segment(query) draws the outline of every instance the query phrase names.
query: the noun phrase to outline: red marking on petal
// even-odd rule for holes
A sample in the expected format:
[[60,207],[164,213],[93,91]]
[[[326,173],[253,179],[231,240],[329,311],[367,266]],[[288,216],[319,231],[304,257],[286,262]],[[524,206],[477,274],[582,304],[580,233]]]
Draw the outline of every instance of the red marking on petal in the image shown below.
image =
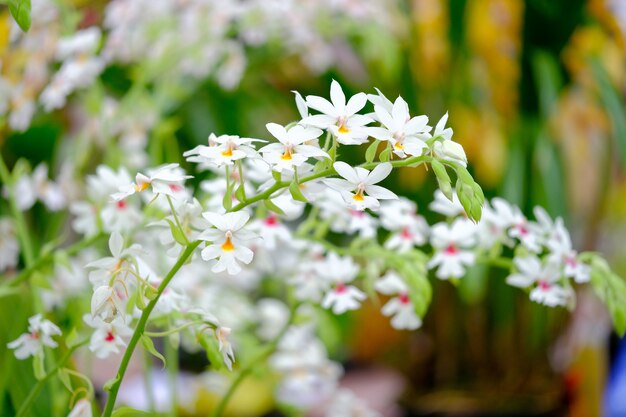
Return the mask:
[[410,299],[408,295],[409,294],[404,293],[400,293],[402,294],[399,294],[398,298],[400,302],[400,303],[404,304],[408,304],[410,303]]
[[455,245],[451,244],[445,249],[445,253],[448,255],[454,255],[458,253],[458,250]]
[[348,290],[347,289],[346,285],[342,283],[338,283],[335,288],[335,291],[340,294],[344,293]]
[[183,187],[177,184],[169,184],[169,187],[172,192],[178,192],[182,191]]
[[264,220],[264,223],[268,226],[275,226],[278,224],[278,220],[276,216],[272,214]]

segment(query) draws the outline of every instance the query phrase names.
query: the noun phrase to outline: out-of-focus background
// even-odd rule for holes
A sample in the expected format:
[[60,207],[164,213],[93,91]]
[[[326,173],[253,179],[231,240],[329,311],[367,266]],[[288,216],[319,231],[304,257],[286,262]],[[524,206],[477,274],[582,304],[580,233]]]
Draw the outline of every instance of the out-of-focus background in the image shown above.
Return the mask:
[[[67,25],[104,27],[106,68],[94,85],[75,94],[92,106],[80,111],[70,106],[49,112],[33,110],[31,127],[20,130],[20,120],[12,120],[2,150],[9,161],[26,156],[33,166],[44,160],[55,168],[55,156],[75,118],[99,119],[101,123],[72,137],[78,153],[84,141],[94,141],[108,125],[105,119],[109,96],[126,106],[126,130],[120,134],[118,154],[108,155],[109,160],[121,159],[137,141],[145,145],[147,159],[153,164],[174,160],[185,150],[205,141],[210,132],[263,137],[267,120],[285,124],[297,117],[291,91],[326,96],[331,79],[337,79],[348,92],[381,90],[391,100],[401,94],[414,114],[427,114],[433,123],[448,111],[456,140],[465,147],[472,171],[488,197],[503,196],[530,214],[534,205],[543,205],[552,216],[563,216],[579,250],[602,250],[619,274],[626,275],[626,122],[624,105],[626,50],[626,0],[424,0],[224,1],[222,5],[191,9],[187,1],[77,1],[62,2],[64,14],[52,33],[43,10],[33,5],[34,32],[41,30],[43,40],[62,35]],[[351,322],[333,321],[323,336],[332,355],[347,363],[347,383],[361,392],[387,386],[400,395],[400,406],[409,415],[501,415],[560,416],[626,415],[626,389],[617,370],[621,344],[612,334],[604,308],[589,294],[580,294],[574,314],[530,304],[523,293],[504,284],[503,278],[475,267],[456,289],[446,282],[435,282],[435,295],[423,329],[411,333],[394,331],[374,306],[366,306]],[[397,191],[415,199],[426,217],[435,185],[420,169],[401,171]],[[3,50],[2,76],[9,81],[34,72],[32,56],[18,50]],[[259,9],[219,36],[200,35],[199,30],[216,31],[239,3]],[[78,165],[86,172],[93,168],[90,155],[84,155]],[[36,92],[39,78],[34,77],[21,86]],[[193,358],[184,358],[181,368],[194,371]],[[24,103],[15,100],[8,104],[16,113]],[[49,60],[42,40],[40,59]],[[260,395],[257,387],[249,386],[249,395]]]

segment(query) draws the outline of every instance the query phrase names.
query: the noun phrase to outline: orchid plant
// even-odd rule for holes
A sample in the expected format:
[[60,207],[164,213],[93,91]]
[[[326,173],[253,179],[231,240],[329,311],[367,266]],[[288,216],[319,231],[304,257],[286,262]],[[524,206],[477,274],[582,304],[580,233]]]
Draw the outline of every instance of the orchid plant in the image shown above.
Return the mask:
[[[213,373],[223,379],[213,416],[221,416],[239,384],[253,371],[267,367],[276,376],[275,401],[301,413],[322,402],[328,402],[327,416],[350,415],[357,410],[377,416],[349,392],[336,389],[342,370],[340,364],[331,360],[318,336],[321,310],[340,315],[360,308],[364,302],[376,302],[393,327],[403,331],[419,329],[432,297],[429,270],[438,279],[457,283],[474,264],[485,263],[511,271],[506,282],[527,292],[530,300],[550,307],[574,308],[576,285],[591,284],[612,313],[617,331],[626,331],[626,285],[596,253],[576,253],[562,219],[551,219],[542,208],[535,208],[535,222],[525,217],[520,209],[499,198],[486,202],[481,189],[467,170],[464,149],[454,141],[445,114],[433,130],[426,115],[412,117],[401,96],[392,103],[382,94],[359,93],[347,99],[340,84],[332,81],[329,101],[318,96],[295,97],[302,118],[284,126],[269,122],[265,139],[210,134],[207,143],[183,154],[205,179],[192,188],[189,176],[177,162],[136,173],[134,182],[126,169],[101,166],[87,178],[86,199],[67,200],[60,184],[49,179],[43,167],[30,175],[2,166],[2,178],[12,215],[1,219],[0,266],[8,275],[1,294],[7,294],[54,265],[48,290],[32,284],[36,313],[24,327],[26,332],[8,344],[18,360],[32,360],[38,382],[16,413],[25,417],[46,380],[57,377],[70,395],[70,416],[93,415],[96,387],[108,393],[102,416],[115,415],[117,400],[132,357],[138,346],[174,368],[176,356],[164,357],[153,341],[162,337],[170,349],[205,350]],[[70,207],[73,229],[84,239],[64,249],[54,243],[35,258],[21,214],[38,198],[50,211]],[[393,169],[429,167],[440,185],[429,208],[442,216],[441,221],[429,226],[414,203],[388,189]],[[88,350],[98,360],[123,352],[116,376],[99,387],[68,360],[79,350]],[[69,299],[89,297],[91,306],[81,320],[62,327],[53,320]],[[344,148],[364,146],[364,162],[355,166],[340,160]],[[271,297],[259,297],[261,285],[268,279],[280,285]],[[27,267],[14,273],[21,253]],[[99,253],[100,241],[108,239],[108,251]],[[374,113],[362,113],[368,102],[374,104]]]
[[[266,123],[267,134],[257,138],[210,132],[206,143],[187,150],[166,164],[149,167],[148,132],[164,127],[159,122],[179,97],[210,75],[225,89],[237,85],[246,65],[245,50],[281,41],[287,54],[297,54],[312,71],[322,71],[331,64],[333,50],[317,20],[358,19],[369,23],[349,26],[353,30],[379,22],[391,29],[393,19],[386,1],[227,1],[113,0],[106,5],[103,25],[65,31],[59,21],[74,22],[74,17],[52,1],[33,0],[32,23],[29,0],[11,0],[10,11],[22,29],[12,26],[9,53],[29,59],[14,59],[0,74],[0,117],[12,131],[27,130],[39,106],[44,113],[67,107],[80,95],[77,113],[92,113],[69,136],[78,148],[75,164],[65,164],[53,180],[45,163],[32,169],[21,159],[10,169],[0,157],[0,180],[3,186],[2,209],[10,214],[0,217],[0,299],[28,294],[30,319],[15,324],[23,333],[5,343],[19,363],[31,362],[36,382],[21,400],[9,399],[17,416],[29,416],[46,385],[54,388],[53,414],[75,417],[132,415],[140,412],[117,403],[133,404],[123,385],[137,350],[156,357],[174,376],[168,404],[149,403],[150,410],[177,412],[177,407],[191,407],[203,389],[214,395],[213,416],[222,416],[248,375],[262,373],[272,385],[275,404],[297,417],[324,403],[326,416],[379,415],[351,392],[338,388],[343,366],[332,359],[321,335],[327,315],[346,315],[368,303],[375,305],[397,331],[419,330],[431,301],[433,278],[458,284],[476,264],[488,265],[509,271],[505,282],[526,292],[531,301],[550,307],[574,308],[577,285],[591,285],[610,310],[617,332],[626,332],[626,284],[597,253],[577,253],[561,218],[551,219],[542,208],[535,208],[535,220],[527,219],[519,208],[498,197],[488,201],[470,174],[463,146],[454,141],[446,112],[432,127],[426,115],[413,116],[402,96],[391,101],[380,91],[347,96],[339,83],[332,81],[328,98],[294,92],[299,118],[287,124]],[[430,225],[414,202],[393,192],[393,170],[425,168],[439,184],[429,208],[441,218]],[[69,245],[64,236],[36,245],[25,215],[40,209],[59,218],[69,213],[67,232],[79,238]],[[209,364],[203,388],[178,392],[175,385],[179,351],[205,353]],[[99,77],[109,66],[132,65],[138,75],[126,96],[119,100],[105,93]],[[96,167],[82,180],[87,153],[109,147],[121,150],[113,162]],[[86,364],[106,363],[117,356],[119,364],[113,378],[104,382]],[[150,386],[151,358],[144,363]],[[355,165],[348,155],[364,155]],[[106,402],[100,404],[97,392],[106,393]]]

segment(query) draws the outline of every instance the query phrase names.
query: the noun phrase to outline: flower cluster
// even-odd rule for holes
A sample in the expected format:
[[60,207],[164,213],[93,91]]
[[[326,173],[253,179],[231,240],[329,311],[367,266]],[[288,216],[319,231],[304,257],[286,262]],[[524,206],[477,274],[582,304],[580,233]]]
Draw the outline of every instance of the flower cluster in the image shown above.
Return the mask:
[[[91,243],[108,234],[108,253],[105,257],[90,250],[77,250],[68,261],[54,265],[53,294],[44,291],[46,306],[61,306],[65,298],[89,296],[92,310],[73,325],[89,334],[88,347],[100,360],[118,352],[129,358],[137,344],[162,360],[150,337],[164,336],[187,351],[206,350],[213,372],[237,367],[235,352],[250,349],[251,339],[243,336],[255,329],[256,343],[270,346],[268,365],[277,375],[276,400],[304,410],[332,400],[328,416],[370,412],[351,394],[337,390],[342,366],[330,359],[315,327],[329,311],[339,316],[373,300],[395,329],[412,330],[420,328],[431,298],[430,269],[436,278],[457,282],[475,263],[496,260],[507,246],[514,254],[509,284],[529,290],[531,299],[549,306],[570,305],[574,296],[573,283],[589,282],[595,268],[587,257],[577,254],[561,218],[553,222],[542,209],[535,210],[538,221],[529,221],[517,208],[498,198],[486,204],[481,190],[466,169],[467,161],[444,116],[432,128],[426,115],[412,116],[405,101],[399,96],[393,103],[379,91],[375,94],[357,93],[348,99],[338,82],[332,81],[329,98],[294,95],[301,119],[285,125],[269,122],[265,139],[211,134],[206,142],[182,154],[202,179],[196,180],[176,163],[141,170],[133,179],[126,169],[101,165],[87,178],[82,200],[66,194],[74,231]],[[415,167],[428,163],[440,184],[430,209],[446,218],[430,226],[413,202],[386,188],[394,168]],[[9,345],[20,359],[33,354],[42,345],[57,346],[48,336],[59,334],[56,326],[35,316],[28,333]],[[8,194],[17,201],[16,188],[25,187],[50,207],[56,184],[40,174],[45,180],[18,179]],[[339,159],[346,148],[366,145],[365,162],[355,166]],[[4,237],[0,258],[10,267],[16,246]],[[82,274],[86,268],[91,286],[72,285],[72,278]],[[122,361],[119,377],[110,384],[118,390],[128,362]],[[107,410],[112,410],[116,395],[111,395]],[[455,188],[448,172],[456,174]]]

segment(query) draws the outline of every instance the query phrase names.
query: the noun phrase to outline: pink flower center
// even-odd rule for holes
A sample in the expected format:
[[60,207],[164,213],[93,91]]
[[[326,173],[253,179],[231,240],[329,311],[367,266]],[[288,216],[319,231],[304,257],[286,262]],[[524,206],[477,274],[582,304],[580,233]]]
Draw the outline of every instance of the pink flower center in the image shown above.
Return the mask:
[[38,340],[39,338],[39,333],[35,331],[33,331],[30,333],[30,337],[35,340]]
[[518,225],[518,228],[520,235],[525,236],[529,233],[527,228],[525,224],[522,224]]
[[455,245],[451,244],[445,249],[445,253],[448,255],[454,255],[458,253],[458,250]]
[[342,283],[338,283],[335,288],[335,291],[340,294],[344,293],[348,290],[347,289],[346,285]]
[[108,331],[106,336],[105,339],[106,342],[113,342],[115,339],[115,337],[112,331]]
[[577,266],[577,261],[575,257],[573,256],[567,256],[565,259],[565,261],[566,265],[571,267],[573,268]]
[[544,291],[550,290],[551,286],[548,282],[544,280],[540,280],[538,283],[539,288]]
[[405,305],[410,303],[410,301],[409,297],[407,293],[400,293],[398,297],[400,303]]
[[357,210],[350,210],[351,215],[355,217],[359,217],[360,218],[365,216],[365,213],[361,211]]
[[182,186],[181,186],[177,184],[169,184],[169,187],[172,192],[180,192],[182,190]]
[[126,209],[127,205],[125,201],[123,200],[119,200],[121,201],[117,201],[116,205],[118,209],[122,210],[125,209]]
[[408,240],[412,239],[412,234],[409,229],[410,228],[406,227],[402,230],[401,237],[404,239]]
[[278,223],[277,217],[275,215],[271,214],[270,216],[265,219],[264,223],[269,227],[276,226]]

